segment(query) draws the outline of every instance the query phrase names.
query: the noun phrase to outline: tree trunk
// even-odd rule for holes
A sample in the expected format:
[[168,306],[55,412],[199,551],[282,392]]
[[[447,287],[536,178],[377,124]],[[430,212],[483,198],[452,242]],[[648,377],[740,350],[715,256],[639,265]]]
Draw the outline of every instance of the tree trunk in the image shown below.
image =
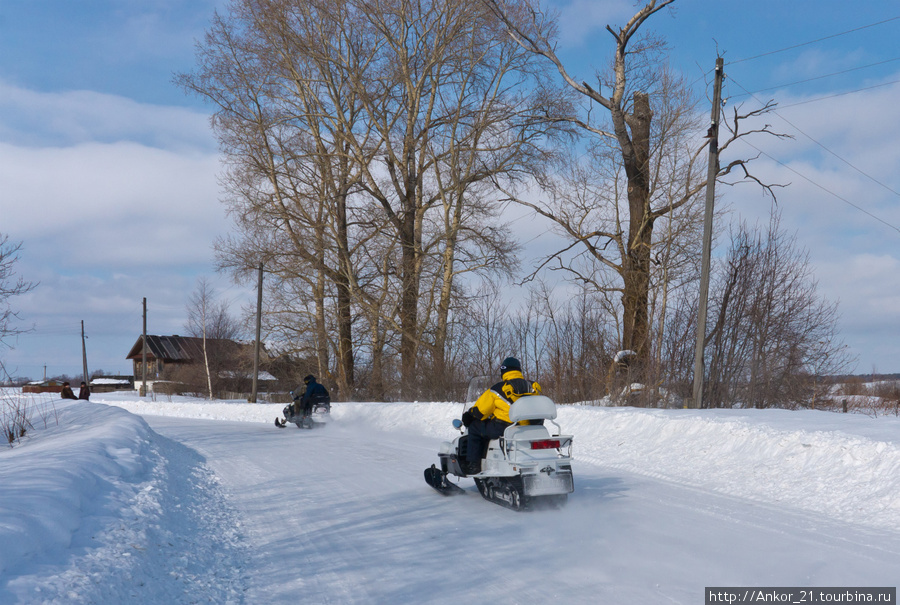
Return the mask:
[[337,239],[339,259],[339,269],[336,276],[335,283],[337,294],[338,353],[338,364],[337,381],[338,391],[345,399],[350,397],[355,385],[352,324],[352,302],[350,278],[353,268],[349,252],[349,243],[347,217],[347,197],[346,188],[338,198],[336,211]]
[[623,325],[622,344],[623,350],[634,350],[637,354],[634,361],[640,368],[646,364],[649,354],[649,294],[653,221],[650,204],[650,128],[653,116],[648,94],[637,92],[633,94],[634,109],[630,116],[621,116],[620,120],[627,121],[631,131],[630,141],[623,129],[615,128],[619,137],[628,184],[627,196],[629,207],[629,229],[623,265]]
[[403,213],[400,234],[401,260],[401,288],[399,309],[400,313],[401,335],[400,351],[401,357],[401,393],[404,398],[414,397],[416,378],[416,362],[418,347],[418,314],[420,273],[419,268],[420,263],[416,239],[417,235],[416,216],[415,208],[410,208]]

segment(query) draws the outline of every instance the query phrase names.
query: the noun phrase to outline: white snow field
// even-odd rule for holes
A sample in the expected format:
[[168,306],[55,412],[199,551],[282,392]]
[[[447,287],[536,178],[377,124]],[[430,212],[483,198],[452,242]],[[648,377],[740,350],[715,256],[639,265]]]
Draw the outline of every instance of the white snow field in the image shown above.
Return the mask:
[[564,509],[516,513],[481,499],[471,480],[460,480],[467,494],[446,498],[425,484],[422,471],[436,461],[439,443],[455,433],[449,422],[463,411],[459,403],[335,403],[329,424],[321,430],[277,429],[272,425],[282,406],[182,399],[147,401],[129,393],[93,394],[91,402],[31,401],[34,427],[13,447],[0,449],[0,603],[249,603],[511,603],[703,604],[705,586],[896,587],[900,576],[900,418],[812,412],[734,410],[704,411],[559,406],[559,424],[575,437],[575,490]]

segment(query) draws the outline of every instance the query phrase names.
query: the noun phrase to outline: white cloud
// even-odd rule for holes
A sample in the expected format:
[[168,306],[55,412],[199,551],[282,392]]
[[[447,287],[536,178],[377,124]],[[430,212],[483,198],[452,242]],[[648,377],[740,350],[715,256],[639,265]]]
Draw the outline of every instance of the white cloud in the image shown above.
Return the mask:
[[[776,190],[783,229],[796,233],[798,244],[809,251],[811,266],[819,283],[819,293],[827,299],[840,301],[841,325],[844,340],[860,358],[859,371],[870,371],[874,365],[883,371],[900,371],[900,345],[892,335],[900,331],[900,264],[897,252],[900,241],[900,205],[897,194],[889,190],[900,191],[900,173],[895,169],[900,161],[900,104],[896,103],[900,85],[892,84],[884,87],[800,105],[793,104],[822,96],[776,95],[782,107],[777,111],[791,123],[770,115],[764,120],[778,131],[795,135],[793,140],[756,138],[754,144],[781,164],[763,155],[753,164],[753,172],[766,182],[791,183],[788,188]],[[767,216],[772,202],[751,186],[723,189],[723,194],[738,216],[752,221]],[[756,149],[737,145],[722,158],[723,164],[741,153],[747,158],[758,154]],[[896,74],[883,77],[883,83],[899,79]],[[889,224],[879,222],[866,211]],[[860,171],[885,185],[878,184]]]
[[[216,179],[218,164],[215,154],[184,153],[155,149],[132,143],[99,144],[89,143],[65,148],[26,148],[0,145],[0,182],[5,183],[0,195],[4,216],[4,232],[45,254],[57,256],[59,266],[100,265],[107,267],[155,264],[184,264],[210,255],[209,246],[214,238],[228,228],[223,208],[218,201],[219,189]],[[91,245],[71,248],[72,243]]]
[[[559,18],[558,22],[560,45],[564,48],[571,48],[589,44],[594,47],[601,47],[605,44],[598,44],[594,37],[601,36],[612,44],[612,37],[605,29],[607,25],[611,25],[615,29],[623,25],[627,19],[633,15],[636,9],[633,3],[626,0],[612,0],[604,2],[598,2],[594,0],[573,0],[563,3],[558,3]],[[607,57],[610,53],[604,53],[603,58]]]
[[92,369],[123,370],[130,365],[122,359],[141,329],[140,299],[147,296],[150,309],[150,329],[162,333],[179,333],[184,322],[184,306],[198,276],[214,274],[212,242],[231,228],[220,199],[218,152],[205,115],[188,109],[140,103],[127,98],[88,91],[44,93],[0,83],[0,231],[23,245],[16,273],[41,284],[30,293],[11,301],[22,317],[21,327],[36,326],[36,332],[22,335],[2,357],[12,371],[39,377],[45,362],[51,374],[80,372],[80,321],[84,319],[89,338],[89,363]]
[[802,51],[795,59],[778,65],[771,73],[772,78],[780,82],[789,83],[794,82],[807,78],[814,78],[852,68],[865,64],[867,60],[866,53],[859,49],[849,52],[836,49],[829,49],[813,48]]
[[40,92],[19,87],[0,80],[0,141],[26,146],[67,146],[90,142],[113,142],[126,140],[139,142],[156,147],[170,149],[200,148],[210,150],[215,149],[215,141],[210,131],[208,115],[182,107],[163,106],[141,103],[124,97],[84,90],[57,92]]

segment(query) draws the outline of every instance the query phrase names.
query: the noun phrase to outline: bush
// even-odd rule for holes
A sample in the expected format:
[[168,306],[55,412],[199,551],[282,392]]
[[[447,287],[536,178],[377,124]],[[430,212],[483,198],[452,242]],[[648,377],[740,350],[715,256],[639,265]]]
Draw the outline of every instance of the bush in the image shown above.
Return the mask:
[[19,442],[34,426],[34,421],[41,423],[45,429],[51,419],[58,423],[57,411],[51,400],[36,397],[32,394],[26,395],[3,389],[0,393],[0,428],[10,447]]

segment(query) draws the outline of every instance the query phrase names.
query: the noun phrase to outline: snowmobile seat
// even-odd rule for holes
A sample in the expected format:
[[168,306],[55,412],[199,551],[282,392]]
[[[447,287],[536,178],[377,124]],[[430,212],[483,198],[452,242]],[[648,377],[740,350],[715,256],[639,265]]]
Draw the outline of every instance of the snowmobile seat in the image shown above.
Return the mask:
[[511,405],[509,413],[510,421],[514,424],[523,420],[554,420],[557,416],[557,411],[554,402],[548,397],[541,395],[522,396]]

